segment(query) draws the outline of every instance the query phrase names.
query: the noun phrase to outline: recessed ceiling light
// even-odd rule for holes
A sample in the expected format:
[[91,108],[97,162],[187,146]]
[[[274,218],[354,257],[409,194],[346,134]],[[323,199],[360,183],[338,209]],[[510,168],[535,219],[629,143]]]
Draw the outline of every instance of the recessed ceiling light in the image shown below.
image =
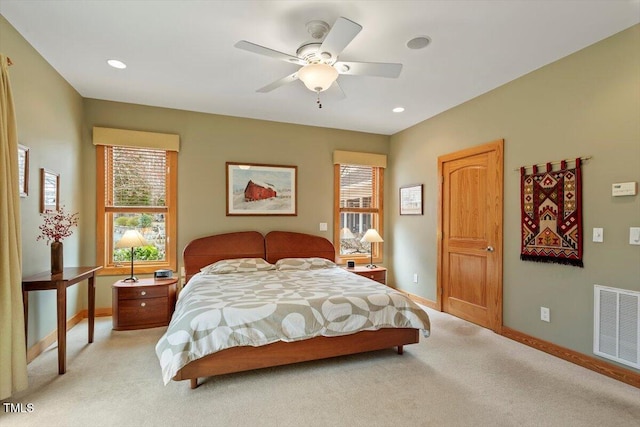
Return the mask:
[[121,61],[114,59],[107,60],[107,62],[111,67],[118,69],[124,69],[127,67],[126,64]]
[[410,40],[406,44],[408,48],[416,50],[417,49],[421,49],[425,48],[429,43],[430,45],[431,39],[428,37],[424,36],[420,36],[414,38]]
[[395,113],[400,113],[405,111],[404,107],[396,107],[391,110]]

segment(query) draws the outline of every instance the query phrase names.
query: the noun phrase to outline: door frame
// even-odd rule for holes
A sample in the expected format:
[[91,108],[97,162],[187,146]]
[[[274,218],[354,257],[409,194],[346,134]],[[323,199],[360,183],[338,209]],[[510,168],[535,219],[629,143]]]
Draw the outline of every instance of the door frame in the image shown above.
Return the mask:
[[438,196],[437,229],[437,275],[436,308],[439,312],[443,310],[443,280],[442,276],[443,254],[443,200],[444,182],[443,167],[445,163],[456,160],[488,152],[496,152],[496,162],[495,166],[496,174],[493,180],[496,197],[496,202],[499,206],[496,210],[496,221],[494,230],[496,266],[497,283],[495,307],[496,311],[495,315],[492,319],[491,329],[498,334],[502,333],[503,315],[503,239],[504,181],[504,139],[499,139],[494,141],[447,154],[438,157],[438,175],[440,182]]

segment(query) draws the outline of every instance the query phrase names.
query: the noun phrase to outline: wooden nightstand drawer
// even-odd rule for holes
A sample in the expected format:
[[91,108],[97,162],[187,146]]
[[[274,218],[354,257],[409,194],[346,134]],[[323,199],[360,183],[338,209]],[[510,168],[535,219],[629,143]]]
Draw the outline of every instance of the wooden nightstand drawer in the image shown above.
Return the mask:
[[370,272],[356,273],[360,275],[379,282],[383,284],[387,283],[386,282],[386,272],[384,271],[374,271]]
[[167,321],[169,314],[169,309],[166,298],[146,298],[137,300],[133,299],[121,300],[118,306],[118,314],[119,322],[124,325],[128,325],[140,327],[146,325],[161,324]]
[[177,279],[172,278],[159,280],[149,279],[142,279],[137,282],[125,282],[121,281],[114,283],[112,287],[113,291],[112,299],[113,311],[113,330],[127,330],[165,326],[169,324],[174,310],[176,301]]
[[124,300],[144,298],[149,298],[166,297],[168,294],[168,286],[135,286],[137,287],[123,288],[119,289],[118,296],[118,300]]
[[381,283],[386,285],[386,273],[387,269],[383,267],[377,267],[373,268],[361,267],[358,267],[351,268],[346,268],[347,272],[348,271]]

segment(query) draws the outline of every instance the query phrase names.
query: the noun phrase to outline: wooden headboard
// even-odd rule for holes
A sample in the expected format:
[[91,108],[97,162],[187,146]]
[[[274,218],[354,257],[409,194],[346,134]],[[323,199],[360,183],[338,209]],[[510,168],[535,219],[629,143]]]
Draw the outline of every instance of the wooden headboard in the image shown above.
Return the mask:
[[324,237],[301,233],[281,231],[271,231],[265,237],[266,259],[269,263],[274,263],[283,258],[296,258],[319,257],[335,261],[335,250],[333,244]]
[[245,231],[208,236],[196,239],[187,244],[183,252],[183,259],[187,283],[203,267],[223,259],[246,258],[262,258],[269,262],[274,263],[283,258],[299,258],[318,257],[335,261],[335,253],[334,246],[330,241],[323,237],[303,233],[280,231],[271,231],[265,237],[257,231]]
[[223,259],[244,258],[265,258],[265,248],[264,237],[259,232],[253,231],[245,231],[208,236],[196,239],[187,244],[183,252],[183,259],[186,276],[186,282],[203,267]]

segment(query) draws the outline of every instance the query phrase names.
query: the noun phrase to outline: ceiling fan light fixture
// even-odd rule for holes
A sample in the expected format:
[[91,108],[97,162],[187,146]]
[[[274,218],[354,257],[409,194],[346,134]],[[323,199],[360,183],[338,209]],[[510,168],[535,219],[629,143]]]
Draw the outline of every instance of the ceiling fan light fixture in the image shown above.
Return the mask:
[[316,92],[321,92],[326,90],[334,83],[338,76],[338,71],[331,65],[319,63],[315,63],[313,64],[309,64],[301,68],[297,73],[298,77],[305,85],[310,90]]

